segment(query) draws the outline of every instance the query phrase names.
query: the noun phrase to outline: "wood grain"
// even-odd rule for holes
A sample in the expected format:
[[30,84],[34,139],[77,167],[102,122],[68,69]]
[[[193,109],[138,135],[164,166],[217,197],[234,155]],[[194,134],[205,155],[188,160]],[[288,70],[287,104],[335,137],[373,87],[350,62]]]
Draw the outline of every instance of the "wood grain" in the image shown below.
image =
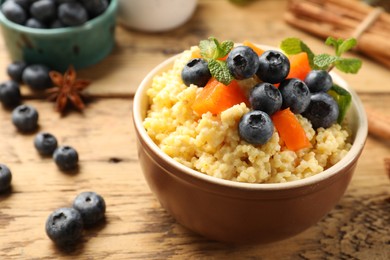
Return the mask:
[[[74,146],[80,154],[80,171],[66,174],[58,170],[51,158],[41,158],[33,147],[34,134],[25,135],[18,133],[12,124],[10,111],[0,108],[1,136],[0,162],[5,163],[11,168],[13,174],[12,189],[10,193],[0,195],[0,259],[390,259],[390,182],[385,170],[383,159],[390,156],[390,142],[370,135],[351,183],[345,195],[335,208],[317,224],[306,231],[290,239],[265,245],[232,246],[208,240],[187,230],[180,225],[162,208],[147,186],[138,163],[134,131],[131,119],[132,97],[138,85],[146,73],[164,59],[211,35],[224,39],[239,41],[244,39],[274,45],[284,38],[290,36],[299,36],[317,51],[327,50],[318,39],[290,27],[276,17],[284,10],[285,0],[259,0],[246,7],[235,6],[224,0],[200,0],[198,8],[193,18],[182,27],[168,33],[148,34],[117,27],[117,46],[113,53],[104,61],[79,73],[81,77],[93,79],[93,84],[88,91],[90,98],[84,113],[71,111],[62,117],[53,111],[53,104],[45,100],[41,94],[30,92],[26,86],[22,86],[24,98],[23,102],[35,106],[40,114],[39,131],[48,131],[57,136],[59,143]],[[44,225],[47,217],[56,208],[69,206],[78,192],[92,190],[99,193],[105,198],[107,205],[106,221],[93,229],[85,230],[82,241],[76,247],[62,250],[54,246],[45,234]],[[389,71],[374,62],[365,59],[361,74],[345,78],[357,89],[364,104],[384,112],[390,108]],[[4,70],[8,63],[6,51],[0,42],[0,78],[6,79]]]

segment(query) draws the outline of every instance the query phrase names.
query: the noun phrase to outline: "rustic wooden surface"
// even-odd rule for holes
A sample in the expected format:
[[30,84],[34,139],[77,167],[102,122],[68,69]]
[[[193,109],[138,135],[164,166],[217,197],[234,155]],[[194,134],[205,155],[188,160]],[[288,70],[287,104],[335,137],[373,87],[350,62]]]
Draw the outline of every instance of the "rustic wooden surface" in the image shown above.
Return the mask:
[[[165,59],[212,35],[218,38],[239,41],[246,39],[263,44],[276,45],[287,36],[300,37],[317,52],[328,52],[328,48],[323,46],[322,41],[287,25],[282,19],[286,4],[284,0],[259,0],[246,7],[238,7],[225,0],[200,0],[199,5],[192,19],[183,26],[170,32],[151,34],[129,30],[118,25],[116,34],[117,46],[109,57],[93,67],[80,71],[80,77],[92,79],[93,83],[87,91],[90,96],[85,113],[71,112],[62,117],[53,111],[53,104],[47,101],[39,94],[30,91],[23,85],[24,103],[34,105],[40,113],[39,130],[51,132],[58,137],[59,143],[74,146],[80,154],[80,169],[77,173],[68,174],[58,171],[51,158],[42,158],[35,151],[32,143],[34,135],[23,135],[17,132],[11,123],[9,111],[0,108],[1,136],[0,162],[7,164],[13,172],[12,189],[10,193],[0,195],[0,259],[198,259],[359,259],[390,259],[390,181],[385,172],[383,159],[390,156],[390,142],[370,136],[349,188],[337,206],[317,224],[306,231],[290,239],[266,245],[233,246],[211,241],[192,233],[181,226],[161,208],[147,186],[138,163],[134,132],[131,119],[132,97],[139,83],[148,71]],[[69,206],[78,192],[93,190],[104,196],[107,204],[106,222],[96,227],[85,231],[82,241],[72,250],[59,250],[46,236],[44,226],[47,217],[55,208]],[[364,62],[360,75],[344,77],[358,92],[364,104],[386,113],[390,107],[390,71],[361,56]],[[9,61],[4,45],[0,40],[0,80],[7,79],[5,69]]]

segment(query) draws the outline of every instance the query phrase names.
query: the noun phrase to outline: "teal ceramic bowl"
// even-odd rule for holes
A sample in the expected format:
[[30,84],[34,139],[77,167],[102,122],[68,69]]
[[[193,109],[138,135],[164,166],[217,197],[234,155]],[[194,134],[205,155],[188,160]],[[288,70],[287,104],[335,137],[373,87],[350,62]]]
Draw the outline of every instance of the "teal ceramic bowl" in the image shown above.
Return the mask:
[[[0,23],[5,44],[12,61],[24,60],[28,63],[37,63],[44,64],[55,70],[64,71],[69,65],[73,65],[77,69],[84,68],[97,63],[106,57],[113,49],[115,42],[114,34],[115,30],[117,6],[118,4],[117,0],[111,0],[109,5],[104,13],[90,20],[81,26],[53,29],[36,29],[23,26],[10,21],[0,12]],[[5,0],[0,0],[1,5]]]

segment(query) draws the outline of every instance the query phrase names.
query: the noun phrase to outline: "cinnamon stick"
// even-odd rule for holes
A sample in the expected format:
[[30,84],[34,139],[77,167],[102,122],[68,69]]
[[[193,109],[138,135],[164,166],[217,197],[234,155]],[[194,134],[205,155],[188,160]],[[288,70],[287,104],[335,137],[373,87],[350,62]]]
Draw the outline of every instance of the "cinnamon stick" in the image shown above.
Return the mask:
[[[361,25],[365,18],[369,16],[376,9],[360,1],[354,0],[290,0],[288,3],[288,11],[285,15],[285,20],[290,24],[298,28],[323,38],[330,36],[337,38],[346,38],[354,36],[356,32],[356,28],[362,27]],[[390,13],[382,12],[371,18],[377,18],[371,23],[367,23],[367,26],[359,36],[358,43],[356,50],[366,55],[390,68],[390,43],[388,39],[390,39]]]
[[390,140],[390,117],[382,115],[375,110],[371,108],[366,106],[365,109],[367,115],[368,123],[368,129],[369,133],[378,137],[382,138],[386,140]]
[[389,178],[390,178],[390,157],[388,157],[384,159],[385,169],[386,172]]

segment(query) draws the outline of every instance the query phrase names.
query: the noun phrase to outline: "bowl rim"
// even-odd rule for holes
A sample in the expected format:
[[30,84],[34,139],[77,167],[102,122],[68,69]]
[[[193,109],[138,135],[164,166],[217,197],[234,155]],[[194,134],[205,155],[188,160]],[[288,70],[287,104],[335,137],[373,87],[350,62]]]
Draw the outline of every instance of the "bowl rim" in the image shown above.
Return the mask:
[[[48,29],[46,28],[40,29],[42,28],[33,28],[18,24],[9,20],[9,19],[5,17],[1,10],[0,12],[0,24],[7,27],[20,32],[32,35],[43,35],[48,36],[66,33],[72,33],[83,32],[92,28],[97,24],[104,20],[113,13],[116,12],[118,4],[118,0],[110,0],[109,4],[107,8],[103,13],[99,15],[79,26],[75,26],[69,27]],[[0,7],[5,1],[7,0],[0,0]]]
[[[141,145],[144,143],[164,161],[169,166],[195,178],[213,184],[227,187],[248,190],[288,190],[317,184],[338,174],[339,171],[352,164],[355,159],[358,158],[364,147],[367,138],[368,128],[367,116],[362,103],[356,92],[350,87],[344,79],[334,72],[331,72],[332,77],[337,84],[349,91],[352,97],[352,104],[350,109],[355,106],[357,117],[359,121],[359,126],[356,132],[355,139],[350,150],[341,160],[334,165],[320,173],[302,179],[280,183],[248,183],[222,179],[203,173],[188,167],[175,160],[161,150],[154,142],[147,133],[143,125],[143,116],[141,112],[142,102],[147,89],[150,85],[154,76],[170,69],[174,62],[174,60],[182,54],[180,53],[165,60],[152,69],[145,77],[137,88],[133,101],[133,121],[137,132],[142,140]],[[266,45],[255,44],[264,49],[278,49],[278,48]]]

